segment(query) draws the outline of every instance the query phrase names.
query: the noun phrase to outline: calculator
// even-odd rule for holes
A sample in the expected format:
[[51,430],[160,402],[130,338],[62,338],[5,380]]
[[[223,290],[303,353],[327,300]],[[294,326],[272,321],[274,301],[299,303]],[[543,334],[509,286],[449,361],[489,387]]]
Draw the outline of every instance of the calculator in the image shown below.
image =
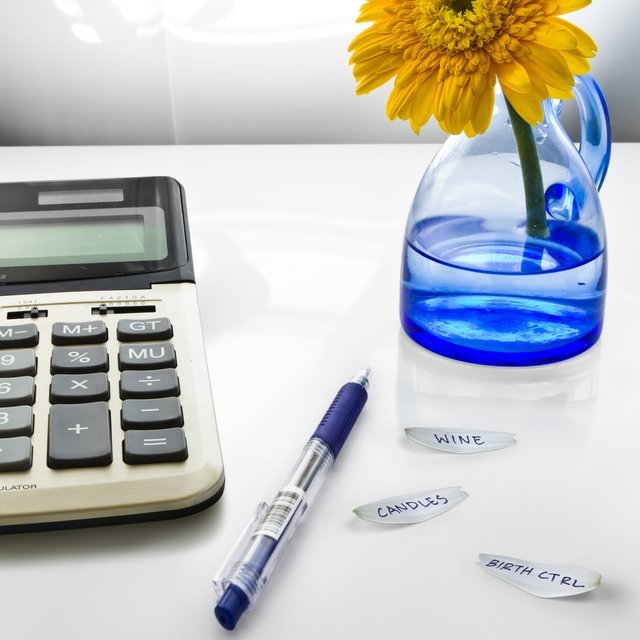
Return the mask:
[[200,322],[183,187],[168,176],[136,178],[0,184],[0,532],[7,533],[38,529],[64,528],[173,517],[192,513],[213,504],[223,493],[224,473]]

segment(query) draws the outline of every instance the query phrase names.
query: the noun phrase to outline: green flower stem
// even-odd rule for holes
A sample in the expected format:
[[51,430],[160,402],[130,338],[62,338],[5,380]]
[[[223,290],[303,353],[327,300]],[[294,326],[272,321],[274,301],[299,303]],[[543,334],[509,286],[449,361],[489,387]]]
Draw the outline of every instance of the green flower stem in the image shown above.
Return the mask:
[[526,228],[528,235],[538,238],[545,238],[549,236],[546,220],[546,209],[544,188],[539,157],[532,127],[520,116],[505,97],[506,102],[514,133],[519,154],[524,185],[526,209]]

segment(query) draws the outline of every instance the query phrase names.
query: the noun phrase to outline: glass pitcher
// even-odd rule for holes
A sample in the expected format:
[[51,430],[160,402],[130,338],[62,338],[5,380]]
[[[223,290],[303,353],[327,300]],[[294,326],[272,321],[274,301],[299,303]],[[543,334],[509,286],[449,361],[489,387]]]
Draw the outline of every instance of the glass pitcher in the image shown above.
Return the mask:
[[606,278],[605,228],[598,191],[604,180],[609,163],[611,143],[609,116],[603,94],[591,76],[576,77],[575,92],[580,113],[581,139],[577,149],[560,123],[561,101],[549,100],[543,104],[545,119],[534,131],[545,189],[548,238],[537,238],[527,235],[524,187],[516,143],[503,96],[498,89],[491,125],[485,134],[473,137],[453,136],[442,146],[421,180],[410,211],[404,243],[400,322],[411,339],[432,351],[458,360],[491,365],[538,365],[562,360],[579,354],[597,342],[603,325]]

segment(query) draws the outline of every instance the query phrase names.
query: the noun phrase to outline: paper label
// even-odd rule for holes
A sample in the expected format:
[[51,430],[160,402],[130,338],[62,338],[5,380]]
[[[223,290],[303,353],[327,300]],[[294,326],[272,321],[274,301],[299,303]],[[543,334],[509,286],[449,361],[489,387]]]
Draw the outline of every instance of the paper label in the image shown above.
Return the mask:
[[270,505],[262,521],[252,536],[263,535],[271,537],[276,540],[280,538],[303,499],[305,492],[300,488],[293,486],[288,486],[279,491],[272,503]]
[[546,598],[564,597],[577,595],[594,590],[600,585],[602,577],[599,573],[585,567],[562,565],[548,565],[504,556],[485,554],[479,554],[481,567],[489,573],[527,592],[539,597]]
[[451,509],[464,500],[469,495],[458,487],[449,487],[441,489],[431,490],[406,495],[389,497],[360,506],[353,510],[356,515],[362,519],[385,524],[401,524],[422,522],[434,517]]
[[501,449],[514,445],[516,441],[513,434],[504,432],[494,431],[452,429],[408,428],[404,430],[408,438],[424,446],[444,451],[461,454],[474,453]]

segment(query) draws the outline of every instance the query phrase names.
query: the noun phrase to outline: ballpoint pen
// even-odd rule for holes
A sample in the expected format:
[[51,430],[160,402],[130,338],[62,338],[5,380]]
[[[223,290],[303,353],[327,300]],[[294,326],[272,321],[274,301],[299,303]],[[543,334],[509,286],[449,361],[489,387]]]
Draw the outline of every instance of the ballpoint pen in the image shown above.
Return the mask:
[[341,449],[366,402],[371,370],[367,368],[355,375],[350,381],[341,387],[323,418],[304,448],[297,463],[270,505],[261,502],[235,546],[214,578],[214,587],[219,599],[215,609],[216,618],[225,629],[234,629],[241,615],[254,604],[282,557],[289,541],[314,498]]

